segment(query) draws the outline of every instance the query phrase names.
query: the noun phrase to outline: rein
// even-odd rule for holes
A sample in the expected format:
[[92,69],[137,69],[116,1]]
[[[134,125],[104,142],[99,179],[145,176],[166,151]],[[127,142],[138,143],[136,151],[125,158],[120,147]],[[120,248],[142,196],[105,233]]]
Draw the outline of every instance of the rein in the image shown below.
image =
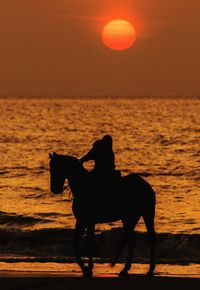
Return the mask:
[[69,183],[65,184],[67,185],[63,185],[63,191],[65,191],[66,190],[69,194],[70,201],[73,201],[73,195],[71,189],[69,185]]

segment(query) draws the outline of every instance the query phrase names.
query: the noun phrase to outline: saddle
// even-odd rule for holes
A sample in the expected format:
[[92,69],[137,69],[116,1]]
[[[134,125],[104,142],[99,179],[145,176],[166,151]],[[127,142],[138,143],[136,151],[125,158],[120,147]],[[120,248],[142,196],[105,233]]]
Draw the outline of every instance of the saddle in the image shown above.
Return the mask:
[[91,185],[90,189],[89,202],[94,205],[95,213],[93,214],[97,214],[101,215],[103,211],[106,216],[113,215],[113,212],[118,211],[121,205],[121,194],[122,180],[121,173],[119,170],[115,170],[109,174],[98,175],[93,172],[92,171],[90,176],[91,180]]
[[93,187],[94,187],[101,191],[103,189],[107,191],[110,191],[112,188],[112,192],[114,189],[118,189],[121,183],[121,171],[119,170],[114,170],[113,172],[109,173],[106,172],[101,174],[97,173],[94,171],[91,172],[91,176]]

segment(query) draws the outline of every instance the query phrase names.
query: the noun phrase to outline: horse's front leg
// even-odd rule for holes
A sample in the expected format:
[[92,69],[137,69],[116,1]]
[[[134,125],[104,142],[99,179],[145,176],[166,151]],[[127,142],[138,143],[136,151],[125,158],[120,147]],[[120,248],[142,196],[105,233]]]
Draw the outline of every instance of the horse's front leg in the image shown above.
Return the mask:
[[89,261],[88,263],[88,267],[91,271],[91,276],[92,274],[92,270],[94,266],[93,257],[94,256],[95,244],[94,238],[95,226],[93,225],[91,225],[87,227],[87,249]]
[[79,244],[83,235],[85,231],[85,227],[80,223],[77,220],[74,232],[73,241],[73,247],[77,262],[77,263],[80,267],[84,276],[85,267],[84,262],[81,256],[79,249]]

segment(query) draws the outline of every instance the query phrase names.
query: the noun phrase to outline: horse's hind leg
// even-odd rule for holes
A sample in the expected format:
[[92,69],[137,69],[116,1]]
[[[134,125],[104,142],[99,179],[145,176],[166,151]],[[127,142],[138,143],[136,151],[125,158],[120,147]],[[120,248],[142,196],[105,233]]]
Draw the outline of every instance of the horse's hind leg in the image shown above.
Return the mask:
[[124,248],[127,244],[128,235],[126,233],[124,229],[124,232],[121,238],[120,244],[117,250],[117,252],[113,259],[111,263],[111,267],[114,267],[118,260]]
[[156,238],[154,224],[154,214],[151,214],[147,216],[142,217],[144,218],[144,220],[147,230],[149,239],[150,247],[150,266],[147,275],[151,277],[154,276],[154,270],[156,265],[155,260],[155,256]]
[[93,267],[94,267],[93,258],[95,246],[94,235],[95,228],[94,225],[90,225],[92,226],[87,227],[87,249],[89,260],[88,264],[88,268],[92,271]]
[[130,223],[124,225],[125,227],[125,231],[126,239],[128,246],[128,252],[125,264],[125,266],[120,273],[119,276],[124,277],[124,276],[128,276],[128,272],[131,268],[132,263],[132,259],[135,247],[135,236],[134,229],[139,220],[140,216],[135,217],[135,220]]

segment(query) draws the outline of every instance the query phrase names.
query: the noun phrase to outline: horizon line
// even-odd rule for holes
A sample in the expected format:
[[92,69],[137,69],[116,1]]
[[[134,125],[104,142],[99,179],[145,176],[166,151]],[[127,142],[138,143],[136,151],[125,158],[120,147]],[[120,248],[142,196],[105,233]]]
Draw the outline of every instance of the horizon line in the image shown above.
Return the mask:
[[63,94],[54,95],[42,94],[18,94],[14,95],[10,94],[0,94],[0,98],[70,98],[68,99],[76,98],[106,98],[104,99],[109,98],[200,98],[200,95],[194,95],[196,94],[190,95],[186,95],[174,94],[166,95],[140,94],[130,95],[132,94],[120,95],[122,94],[117,95],[113,94],[99,94],[95,95],[87,94],[73,94],[69,95]]

